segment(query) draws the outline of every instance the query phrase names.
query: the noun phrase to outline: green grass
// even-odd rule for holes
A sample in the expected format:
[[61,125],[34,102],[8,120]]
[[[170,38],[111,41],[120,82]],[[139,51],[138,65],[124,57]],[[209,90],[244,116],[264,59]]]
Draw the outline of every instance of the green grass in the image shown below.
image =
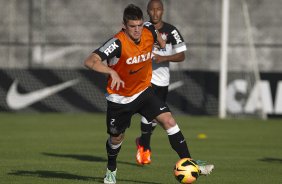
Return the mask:
[[[107,138],[104,114],[9,114],[1,113],[0,118],[0,183],[7,184],[73,184],[102,183],[106,165],[105,142]],[[176,118],[187,140],[191,152],[194,159],[207,160],[215,164],[215,171],[208,177],[200,177],[196,183],[201,184],[254,184],[263,184],[267,183],[276,184],[282,183],[282,121],[277,119],[265,121],[259,120],[218,120],[217,118],[178,116]],[[131,126],[127,131],[125,140],[118,158],[118,184],[177,184],[172,173],[173,164],[178,160],[176,153],[171,150],[166,134],[159,126],[152,137],[153,160],[151,165],[143,167],[135,165],[135,148],[134,139],[139,135],[140,117],[134,115]],[[207,139],[197,139],[199,133],[207,134]]]

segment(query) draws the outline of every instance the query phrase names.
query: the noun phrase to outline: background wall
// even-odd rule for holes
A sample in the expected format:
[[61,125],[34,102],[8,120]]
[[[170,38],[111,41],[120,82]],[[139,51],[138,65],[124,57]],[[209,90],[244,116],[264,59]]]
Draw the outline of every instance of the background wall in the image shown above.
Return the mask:
[[[104,95],[105,77],[88,70],[83,65],[84,59],[94,50],[120,30],[122,26],[122,16],[124,8],[130,3],[136,4],[142,8],[147,19],[146,10],[147,0],[16,0],[0,1],[0,111],[37,112],[104,112],[106,107]],[[282,80],[281,76],[282,64],[280,60],[282,51],[282,25],[281,0],[246,0],[249,8],[252,35],[263,82],[263,87],[258,88],[251,63],[249,43],[242,8],[241,0],[230,0],[229,53],[227,95],[227,109],[229,113],[236,116],[240,114],[261,114],[263,108],[269,115],[282,115]],[[178,86],[169,93],[168,103],[173,112],[196,115],[218,115],[218,109],[221,27],[222,0],[164,0],[165,11],[164,20],[175,25],[179,29],[187,44],[186,61],[178,64],[171,64],[172,73],[171,78],[172,86]],[[39,93],[46,94],[38,99]],[[258,97],[262,93],[263,98]]]
[[[146,7],[147,1],[140,0],[31,0],[0,0],[0,68],[7,68],[83,68],[82,63],[89,53],[109,38],[122,27],[122,15],[124,7],[130,3],[134,3],[140,6],[146,15]],[[221,18],[221,6],[222,0],[164,0],[165,10],[164,19],[169,22],[173,23],[181,32],[189,48],[186,53],[187,59],[183,64],[171,66],[174,69],[199,70],[218,71],[220,58]],[[282,5],[280,0],[247,0],[249,8],[254,39],[259,62],[259,67],[262,71],[271,72],[278,72],[282,71],[282,62],[280,61],[282,48],[282,36],[281,32],[282,24],[282,14],[280,10]],[[249,53],[246,38],[246,29],[242,14],[241,1],[235,0],[230,0],[230,29],[229,70],[243,70],[249,59]]]

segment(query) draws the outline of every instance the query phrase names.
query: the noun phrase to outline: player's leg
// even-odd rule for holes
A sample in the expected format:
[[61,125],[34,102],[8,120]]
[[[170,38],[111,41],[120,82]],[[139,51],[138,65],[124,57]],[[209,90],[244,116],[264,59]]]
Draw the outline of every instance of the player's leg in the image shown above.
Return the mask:
[[142,116],[141,121],[141,136],[136,138],[135,141],[137,149],[136,156],[136,160],[137,164],[143,165],[146,164],[150,164],[151,162],[151,154],[150,141],[152,130],[152,122],[148,122],[145,117]]
[[151,133],[152,135],[153,129],[152,122],[148,122],[145,117],[142,116],[141,121],[141,127],[140,125],[141,131],[141,136],[139,137],[139,141],[138,141],[140,145],[144,147],[144,150],[148,150],[147,149],[151,150],[150,143],[151,137]]
[[119,134],[121,135],[112,135],[107,139],[106,143],[107,157],[108,155],[107,170],[104,179],[104,183],[107,184],[115,184],[116,182],[117,164],[117,162],[116,162],[118,154],[121,148],[122,142],[124,138],[124,134]]
[[[166,131],[168,134],[169,139],[171,146],[178,154],[180,158],[192,158],[189,152],[187,144],[185,139],[183,135],[175,121],[170,112],[166,112],[159,115],[156,118],[160,124]],[[214,165],[210,164],[202,163],[201,164],[199,160],[195,162],[199,165],[201,175],[207,175],[211,173],[214,168]]]
[[[145,116],[148,120],[156,119],[166,132],[167,132],[170,144],[172,148],[176,151],[180,158],[191,158],[191,156],[188,148],[187,143],[178,125],[172,115],[167,105],[165,104],[161,101],[156,98],[154,98],[154,95],[150,95],[150,90],[148,90],[147,93],[147,97],[145,102],[146,108],[142,108],[140,111],[141,114]],[[205,175],[210,173],[214,167],[213,165],[203,165],[200,167],[201,173]]]
[[[153,132],[156,127],[157,123],[155,120],[149,123],[145,117],[142,117],[141,120],[141,129],[140,144],[145,147],[144,148],[145,150],[147,149],[151,149],[150,145],[151,137],[151,136]],[[157,97],[158,98],[165,103],[167,98],[168,90],[168,86],[159,86],[152,84],[152,88]]]
[[131,108],[123,104],[118,104],[111,102],[108,101],[107,114],[107,133],[110,135],[106,142],[106,148],[108,160],[107,163],[107,169],[106,174],[104,178],[104,183],[107,184],[116,184],[117,162],[117,158],[121,148],[122,142],[124,139],[124,134],[125,130],[129,127],[132,114],[129,109]]
[[124,134],[119,134],[121,135],[110,135],[106,142],[106,147],[108,159],[107,168],[112,171],[115,171],[117,167],[116,160],[119,152],[121,148],[122,142],[124,138]]
[[169,107],[161,100],[157,97],[156,96],[152,88],[148,88],[143,94],[141,97],[143,98],[143,105],[141,109],[140,110],[140,114],[144,116],[145,116],[148,121],[153,121],[151,120],[156,119],[160,124],[167,132],[171,146],[176,151],[180,158],[191,158],[185,139],[174,119],[171,114],[170,111]]
[[155,122],[156,121],[148,122],[145,117],[142,117],[141,120],[141,136],[136,138],[135,142],[137,147],[136,158],[137,163],[141,165],[150,164],[151,162],[151,148],[150,144],[151,140],[151,136],[153,132],[156,127],[157,123]]
[[[147,164],[151,163],[151,148],[150,144],[151,140],[151,137],[157,125],[157,121],[155,120],[148,122],[146,118],[142,116],[141,121],[141,127],[140,125],[141,131],[141,136],[136,138],[137,151],[136,155],[136,159],[138,164]],[[158,98],[164,102],[165,102],[167,97],[168,91],[168,86],[159,86],[152,84],[152,88],[157,97]]]
[[155,118],[166,131],[168,135],[169,141],[172,148],[176,151],[180,158],[191,158],[190,152],[189,152],[187,144],[185,139],[179,127],[176,122],[172,116],[170,112],[165,112],[160,114]]

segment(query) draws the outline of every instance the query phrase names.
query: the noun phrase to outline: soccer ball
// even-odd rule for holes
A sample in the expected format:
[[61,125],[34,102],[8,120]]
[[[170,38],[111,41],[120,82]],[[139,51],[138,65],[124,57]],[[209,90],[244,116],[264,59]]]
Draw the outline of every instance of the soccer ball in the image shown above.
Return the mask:
[[174,175],[175,177],[180,183],[185,184],[190,184],[197,180],[197,179],[199,176],[200,170],[199,172],[199,167],[196,163],[196,162],[189,158],[183,158],[176,162],[174,169]]

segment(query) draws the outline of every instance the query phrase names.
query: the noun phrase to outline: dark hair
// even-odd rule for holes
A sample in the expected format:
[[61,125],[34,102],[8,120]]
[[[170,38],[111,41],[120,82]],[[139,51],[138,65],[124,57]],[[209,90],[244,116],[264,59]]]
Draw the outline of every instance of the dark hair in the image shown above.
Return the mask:
[[147,5],[147,10],[148,10],[151,4],[151,3],[155,2],[159,2],[163,8],[163,4],[162,0],[149,0],[148,4]]
[[125,8],[123,16],[123,21],[125,25],[129,20],[143,20],[143,13],[141,9],[137,6],[133,4],[130,4]]

